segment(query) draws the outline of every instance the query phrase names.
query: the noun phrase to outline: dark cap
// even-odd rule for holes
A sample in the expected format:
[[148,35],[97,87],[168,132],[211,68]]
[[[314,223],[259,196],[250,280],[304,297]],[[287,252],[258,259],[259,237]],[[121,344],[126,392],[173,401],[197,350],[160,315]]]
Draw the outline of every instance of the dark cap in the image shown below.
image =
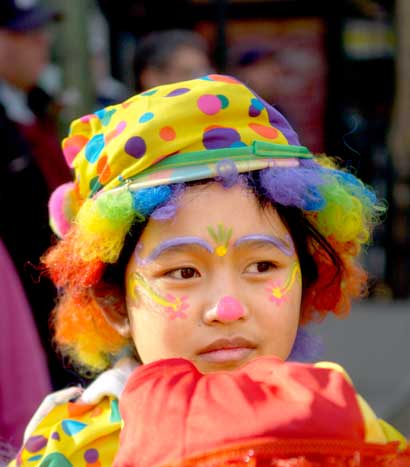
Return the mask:
[[38,0],[0,0],[0,28],[2,28],[18,32],[24,32],[34,30],[40,28],[50,22],[60,19],[60,14],[55,10],[40,5]]
[[243,67],[252,65],[262,60],[269,58],[275,58],[276,54],[273,48],[266,45],[261,44],[251,45],[253,44],[240,45],[242,46],[235,47],[230,51],[229,56],[229,61],[231,66]]

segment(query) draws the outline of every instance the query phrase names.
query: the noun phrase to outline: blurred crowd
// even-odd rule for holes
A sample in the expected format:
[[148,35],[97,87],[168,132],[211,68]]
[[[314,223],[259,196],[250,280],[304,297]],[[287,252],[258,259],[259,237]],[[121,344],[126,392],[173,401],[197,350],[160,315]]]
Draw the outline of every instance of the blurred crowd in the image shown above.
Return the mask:
[[[60,141],[66,130],[64,118],[65,107],[69,102],[62,83],[56,83],[55,65],[51,57],[53,49],[53,32],[64,19],[59,11],[41,4],[35,0],[0,0],[0,203],[1,209],[0,232],[0,319],[3,331],[0,358],[0,439],[18,446],[22,435],[22,431],[34,409],[51,388],[57,389],[78,381],[72,371],[53,352],[49,328],[56,293],[39,266],[39,259],[53,240],[48,224],[47,205],[49,194],[59,185],[70,180],[71,175],[60,150]],[[264,100],[281,107],[280,92],[287,78],[278,48],[266,43],[243,42],[226,49],[225,70],[221,70],[215,63],[211,42],[202,34],[186,29],[167,29],[148,33],[136,38],[129,63],[129,82],[125,83],[112,77],[107,66],[102,80],[101,69],[93,70],[100,83],[95,83],[96,95],[95,106],[87,111],[94,112],[101,104],[106,105],[158,85],[199,77],[210,73],[223,71],[234,75],[254,89]],[[13,390],[5,386],[4,381],[14,381]],[[291,112],[280,108],[293,124]],[[15,407],[14,411],[4,411],[4,407]]]

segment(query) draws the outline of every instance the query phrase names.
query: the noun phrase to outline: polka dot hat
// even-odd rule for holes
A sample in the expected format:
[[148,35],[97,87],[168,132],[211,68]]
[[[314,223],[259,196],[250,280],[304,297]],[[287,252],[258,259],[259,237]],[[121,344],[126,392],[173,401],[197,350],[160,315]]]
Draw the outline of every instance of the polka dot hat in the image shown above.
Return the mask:
[[132,97],[123,103],[105,108],[76,120],[72,123],[69,136],[63,141],[63,150],[67,163],[75,171],[75,181],[60,188],[53,194],[50,204],[51,223],[57,234],[64,234],[81,203],[97,194],[133,184],[142,187],[212,177],[217,173],[211,170],[214,163],[233,159],[239,172],[260,169],[272,164],[272,159],[283,158],[285,164],[296,165],[299,157],[311,157],[306,148],[301,147],[296,134],[281,114],[233,77],[221,75],[209,75],[201,78],[157,87]]

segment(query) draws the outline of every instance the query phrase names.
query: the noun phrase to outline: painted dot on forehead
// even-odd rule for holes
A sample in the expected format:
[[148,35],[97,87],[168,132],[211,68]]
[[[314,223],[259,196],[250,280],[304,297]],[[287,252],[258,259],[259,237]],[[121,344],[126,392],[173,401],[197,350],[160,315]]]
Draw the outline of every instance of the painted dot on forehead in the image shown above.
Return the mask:
[[228,229],[219,223],[216,230],[211,227],[207,229],[209,234],[216,244],[215,251],[216,254],[221,257],[226,255],[229,242],[232,235],[232,228]]

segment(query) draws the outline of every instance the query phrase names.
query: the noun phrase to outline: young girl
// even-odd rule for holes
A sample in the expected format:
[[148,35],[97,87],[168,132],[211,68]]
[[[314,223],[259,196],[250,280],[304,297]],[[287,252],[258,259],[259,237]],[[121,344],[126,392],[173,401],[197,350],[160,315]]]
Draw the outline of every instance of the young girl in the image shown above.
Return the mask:
[[[332,312],[342,317],[349,312],[351,300],[363,293],[367,276],[356,260],[382,210],[374,194],[354,176],[337,169],[331,159],[311,155],[279,113],[233,77],[211,75],[198,79],[154,88],[124,102],[76,120],[63,146],[67,162],[75,171],[75,181],[57,189],[50,201],[51,224],[61,239],[42,259],[60,294],[54,317],[55,340],[62,354],[90,376],[101,373],[87,389],[72,388],[47,397],[26,430],[24,445],[13,465],[48,466],[160,466],[202,454],[229,443],[266,437],[266,428],[254,427],[252,433],[232,435],[244,400],[250,404],[250,413],[268,413],[271,407],[279,408],[269,427],[292,401],[304,401],[298,410],[279,417],[286,427],[295,427],[295,419],[311,420],[294,431],[269,432],[269,438],[332,438],[334,445],[349,441],[342,454],[330,451],[335,460],[338,454],[347,465],[360,465],[360,454],[384,461],[400,458],[406,443],[390,426],[378,420],[355,391],[339,366],[283,363],[300,348],[303,324]],[[198,436],[195,448],[173,451],[165,446],[179,445],[178,434],[190,420],[198,428],[215,422],[220,434],[225,426],[231,437]],[[226,414],[218,421],[181,408],[196,396],[207,409],[220,397],[227,396]],[[193,386],[180,392],[181,383],[191,378],[222,391],[206,391],[200,396]],[[304,431],[313,420],[321,420],[341,430]],[[243,389],[242,397],[231,399],[228,385],[218,383],[220,377]],[[244,458],[218,462],[188,465],[243,465]],[[272,465],[282,456],[270,450],[269,464],[255,463],[249,465]],[[240,382],[243,375],[257,387],[248,392]],[[270,386],[271,397],[261,398],[259,384]],[[345,420],[345,414],[354,414],[355,430]],[[158,424],[162,420],[168,430],[160,431]]]

